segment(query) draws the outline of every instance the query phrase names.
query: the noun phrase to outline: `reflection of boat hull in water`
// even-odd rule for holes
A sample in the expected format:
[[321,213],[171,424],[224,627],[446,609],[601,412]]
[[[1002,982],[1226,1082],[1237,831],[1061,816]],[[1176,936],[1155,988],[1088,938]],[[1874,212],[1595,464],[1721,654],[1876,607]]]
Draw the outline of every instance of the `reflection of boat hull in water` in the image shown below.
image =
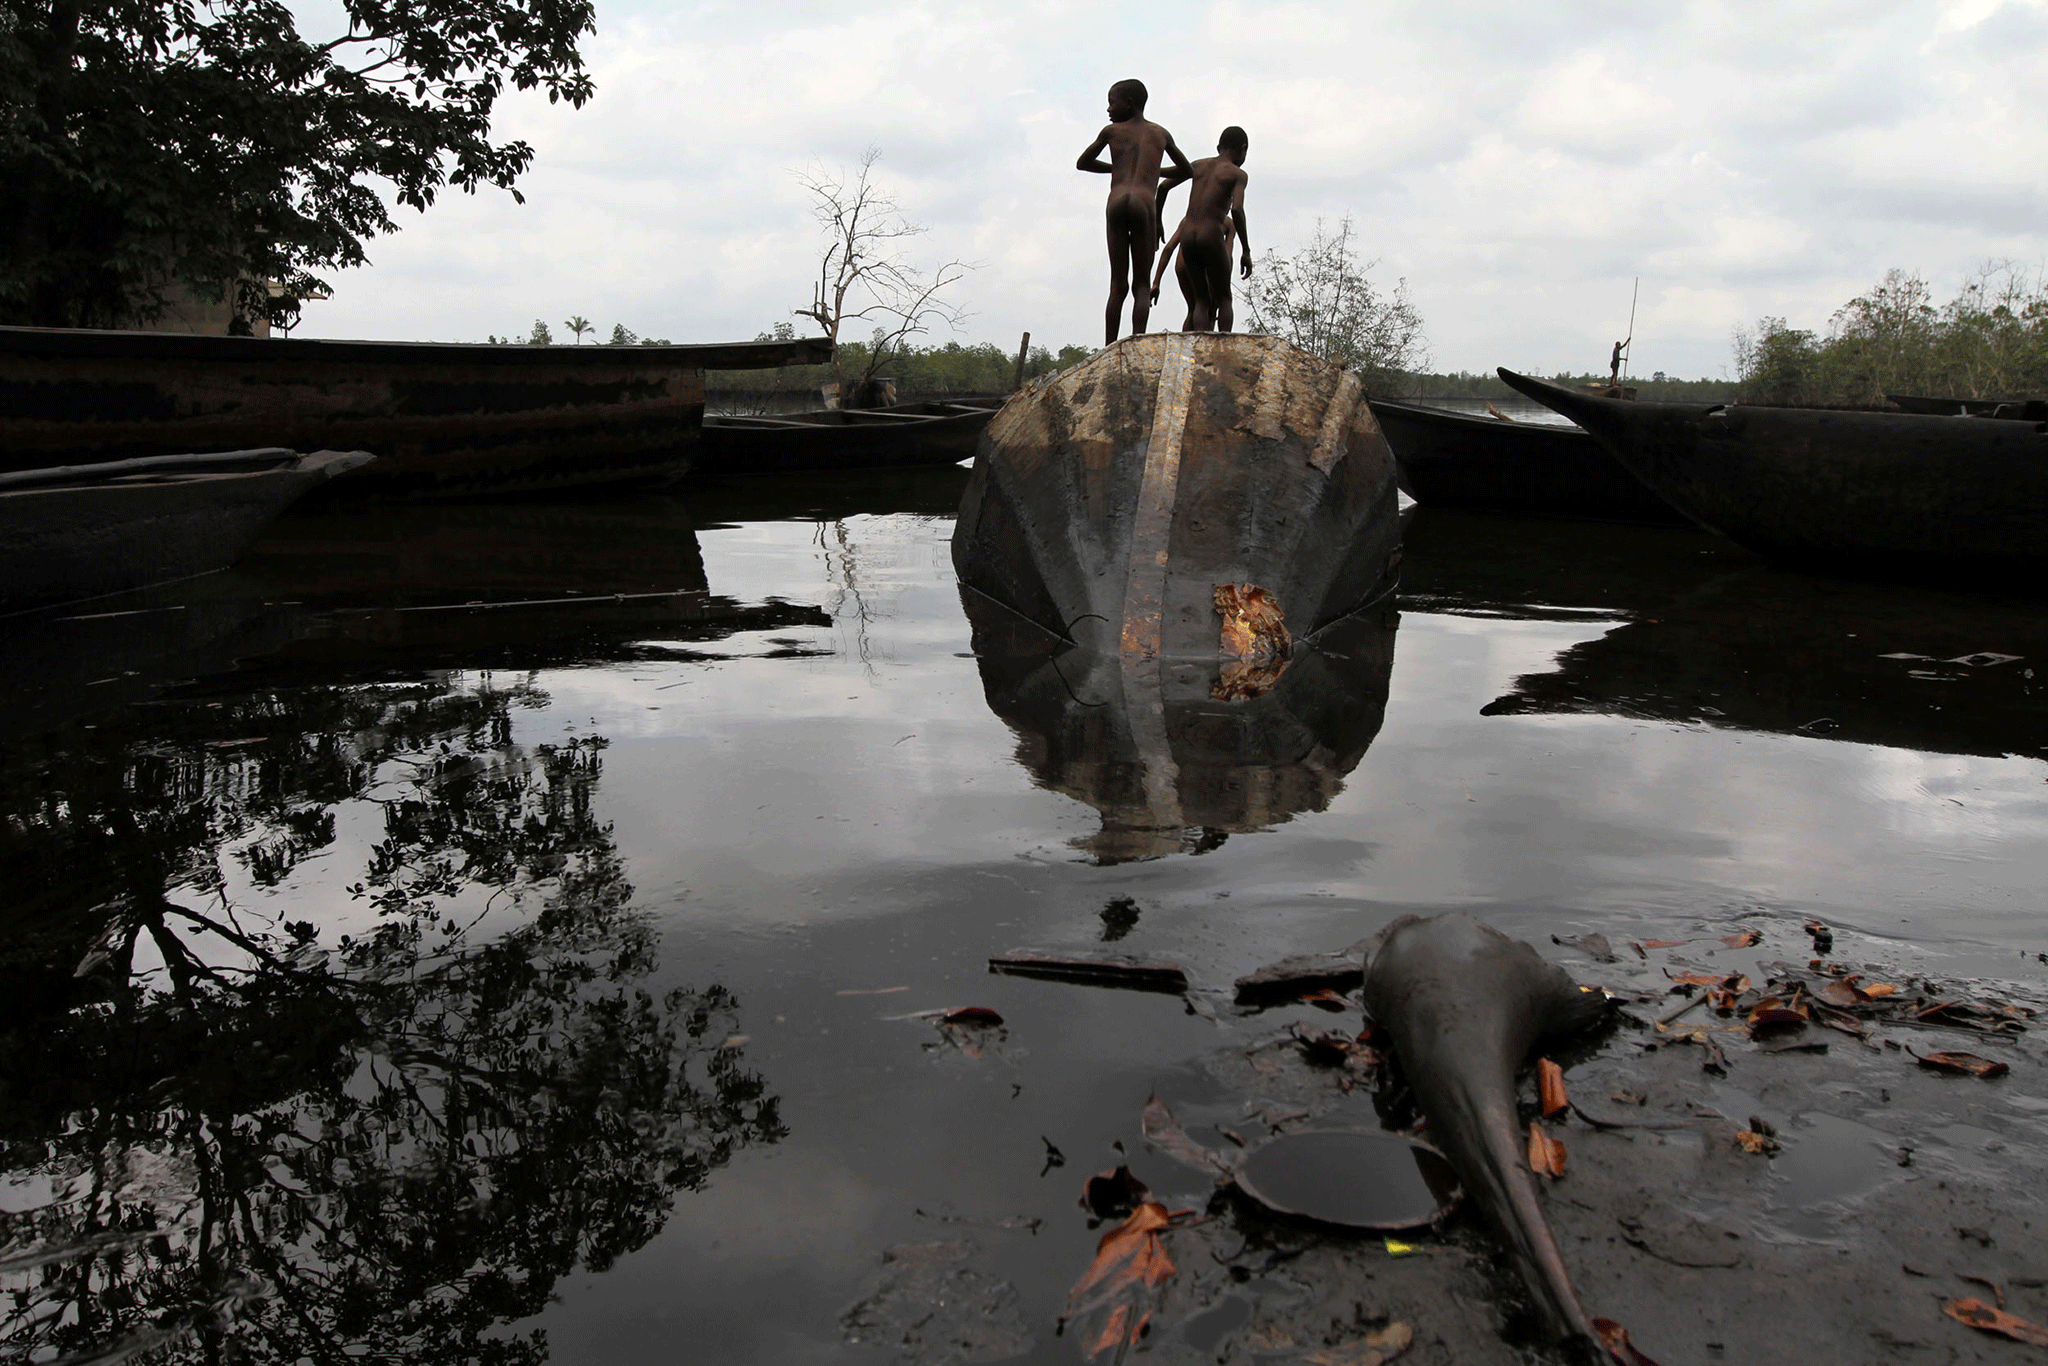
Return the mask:
[[878,409],[834,409],[803,413],[754,416],[706,415],[693,466],[694,476],[754,475],[806,471],[868,469],[957,464],[973,456],[980,435],[1002,402],[1000,398],[902,403]]
[[286,506],[332,478],[373,462],[368,453],[321,451],[307,456],[273,448],[207,456],[178,456],[0,474],[0,613],[79,600],[216,572],[237,560]]
[[1182,659],[1152,670],[1126,670],[1120,656],[1067,644],[971,589],[962,588],[987,704],[1018,736],[1017,759],[1040,785],[1094,806],[1102,815],[1101,831],[1076,843],[1104,864],[1211,848],[1227,834],[1257,831],[1327,807],[1380,730],[1388,695],[1396,624],[1392,610],[1359,612],[1334,624],[1294,652],[1270,689],[1240,701],[1213,697],[1216,663]]
[[2048,691],[2026,673],[2048,659],[2048,635],[2035,604],[1945,591],[1811,578],[1760,567],[1716,579],[1690,594],[1658,604],[1654,619],[1629,622],[1561,652],[1551,670],[1518,677],[1511,691],[1484,707],[1487,715],[1591,713],[1837,740],[1926,752],[2048,758]]
[[1354,375],[1271,337],[1178,333],[1135,336],[1014,396],[988,428],[962,503],[952,553],[960,580],[1055,634],[1143,658],[1216,658],[1219,638],[1214,589],[1223,584],[1255,584],[1276,599],[1293,634],[1308,635],[1384,591],[1398,561],[1399,530],[1393,460]]
[[284,653],[292,668],[318,659],[327,668],[380,664],[418,669],[501,665],[529,668],[625,659],[674,657],[686,642],[713,640],[736,632],[830,625],[830,617],[814,606],[783,602],[743,603],[710,592],[694,528],[683,505],[667,497],[609,501],[389,507],[374,519],[343,511],[310,510],[285,519],[231,578],[239,591],[295,601],[312,618],[304,638]]
[[[1323,650],[1316,636],[1389,588],[1399,556],[1393,462],[1354,376],[1274,339],[1211,334],[1157,334],[1132,338],[1012,399],[987,430],[952,543],[990,703],[1023,737],[1019,755],[1041,782],[1097,806],[1105,829],[1087,845],[1104,862],[1176,852],[1232,831],[1254,830],[1325,805],[1379,728],[1391,659],[1391,633],[1380,624],[1348,623],[1366,635],[1345,649]],[[1276,601],[1285,630],[1269,620]]]
[[2040,572],[2048,553],[2048,423],[1734,405],[1622,402],[1582,395],[1502,369],[1503,380],[1585,427],[1650,487],[1699,524],[1766,554],[1909,577],[1962,573]]
[[1686,520],[1635,477],[1583,429],[1536,422],[1510,422],[1410,404],[1375,399],[1371,405],[1396,458],[1402,491],[1426,507],[1464,507],[1562,517],[1683,524]]
[[211,451],[269,445],[370,450],[381,458],[341,490],[350,496],[449,497],[548,491],[674,478],[687,470],[701,425],[706,368],[759,368],[829,358],[829,343],[811,340],[700,346],[537,346],[348,341],[60,330],[0,327],[0,469],[94,462],[179,451]]

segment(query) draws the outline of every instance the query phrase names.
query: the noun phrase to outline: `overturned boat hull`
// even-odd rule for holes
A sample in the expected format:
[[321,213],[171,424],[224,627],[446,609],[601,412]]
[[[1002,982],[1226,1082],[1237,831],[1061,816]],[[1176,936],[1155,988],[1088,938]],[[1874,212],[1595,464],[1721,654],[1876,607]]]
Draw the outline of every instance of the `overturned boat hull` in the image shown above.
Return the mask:
[[1621,402],[1583,395],[1502,369],[1504,381],[1583,426],[1652,489],[1700,525],[1774,557],[1902,577],[1952,577],[1959,574],[2035,572],[2048,563],[2048,422],[1733,405]]
[[1310,635],[1385,591],[1398,565],[1399,528],[1394,461],[1355,376],[1277,339],[1239,335],[1174,333],[1134,336],[1012,398],[985,431],[956,527],[952,556],[961,582],[1063,638],[1137,659],[1219,659],[1218,586],[1255,584],[1277,603],[1294,637]]

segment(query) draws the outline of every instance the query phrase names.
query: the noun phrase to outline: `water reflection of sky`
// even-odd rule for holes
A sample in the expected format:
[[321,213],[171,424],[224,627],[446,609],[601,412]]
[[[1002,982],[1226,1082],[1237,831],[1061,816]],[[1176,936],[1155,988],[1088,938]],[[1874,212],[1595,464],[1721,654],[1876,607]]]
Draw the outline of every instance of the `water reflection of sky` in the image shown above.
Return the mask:
[[[779,1098],[786,1136],[740,1149],[697,1191],[680,1195],[652,1239],[605,1269],[565,1274],[539,1318],[558,1361],[634,1360],[807,1361],[850,1360],[837,1319],[869,1282],[882,1247],[971,1235],[983,1272],[1015,1285],[1041,1361],[1073,1358],[1048,1325],[1096,1237],[1069,1214],[1078,1173],[1109,1164],[1150,1088],[1216,1046],[1215,1030],[1174,1001],[988,977],[986,958],[1014,946],[1099,946],[1107,902],[1129,897],[1139,918],[1116,948],[1180,963],[1213,984],[1290,953],[1344,947],[1402,910],[1465,907],[1532,941],[1594,928],[1619,938],[1674,938],[1762,910],[1798,944],[1797,921],[1811,915],[1863,935],[1857,951],[1923,970],[2037,980],[2048,935],[2037,892],[2048,880],[2048,763],[1741,728],[1730,719],[1644,719],[1583,710],[1481,712],[1649,616],[1683,627],[1687,603],[1746,565],[1687,568],[1699,551],[1685,539],[1671,580],[1517,613],[1513,586],[1442,591],[1426,563],[1414,567],[1427,609],[1401,614],[1384,724],[1327,808],[1195,854],[1103,866],[1076,852],[1099,818],[1083,801],[1039,787],[1016,757],[1020,737],[989,708],[950,567],[948,517],[874,512],[837,520],[725,521],[695,531],[711,591],[747,603],[774,598],[822,607],[832,623],[737,631],[718,639],[639,637],[625,661],[461,674],[451,691],[519,690],[498,756],[601,735],[588,798],[659,946],[645,989],[718,987],[732,994],[735,1046]],[[334,840],[268,887],[225,852],[226,896],[265,916],[361,935],[372,915],[348,892],[389,832],[381,799],[417,780],[416,765],[387,757],[371,792],[334,803]],[[995,1005],[1012,1023],[1012,1048],[974,1064],[935,1050],[909,1012],[965,1004]],[[549,902],[549,879],[539,873],[510,887],[464,887],[449,901],[496,933]],[[2041,743],[2025,691],[2003,697],[2019,749]],[[939,1222],[947,1216],[1046,1218],[1039,1235]],[[1048,1138],[1072,1164],[1040,1179]]]

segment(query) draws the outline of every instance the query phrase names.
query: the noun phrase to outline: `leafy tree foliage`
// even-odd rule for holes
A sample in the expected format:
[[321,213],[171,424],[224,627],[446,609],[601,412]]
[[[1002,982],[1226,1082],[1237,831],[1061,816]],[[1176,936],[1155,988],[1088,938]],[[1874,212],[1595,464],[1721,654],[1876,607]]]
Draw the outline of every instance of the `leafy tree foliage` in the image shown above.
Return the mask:
[[1407,293],[1405,280],[1398,281],[1392,295],[1383,295],[1367,277],[1378,261],[1358,261],[1354,245],[1352,221],[1347,215],[1333,233],[1320,219],[1309,243],[1289,258],[1269,250],[1245,287],[1247,331],[1283,338],[1311,353],[1359,373],[1373,392],[1396,392],[1405,372],[1428,362],[1422,320]]
[[2048,280],[2008,260],[1984,265],[1947,304],[1936,306],[1929,284],[1920,275],[1893,268],[1869,291],[1836,311],[1825,334],[1791,327],[1783,317],[1767,317],[1735,334],[1735,354],[1742,398],[1750,402],[1816,405],[1878,405],[1887,392],[1970,397],[2036,396],[2048,392]]
[[291,324],[303,302],[328,292],[322,273],[365,263],[365,239],[397,229],[387,200],[424,211],[445,187],[511,186],[534,157],[527,143],[491,140],[492,108],[508,84],[581,106],[593,92],[576,44],[595,25],[592,0],[345,0],[348,30],[323,42],[301,37],[292,9],[280,0],[0,0],[0,223],[0,322],[103,327],[152,318],[181,286],[210,301],[230,300],[238,320]]

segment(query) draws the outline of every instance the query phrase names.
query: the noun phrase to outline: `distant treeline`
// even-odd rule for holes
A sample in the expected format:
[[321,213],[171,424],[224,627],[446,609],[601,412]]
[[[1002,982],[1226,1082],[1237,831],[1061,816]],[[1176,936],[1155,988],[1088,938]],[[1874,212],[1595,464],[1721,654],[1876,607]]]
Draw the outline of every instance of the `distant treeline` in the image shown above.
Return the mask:
[[[1388,392],[1385,397],[1465,398],[1494,400],[1525,400],[1494,373],[1459,372],[1451,373],[1413,373],[1404,376],[1398,393]],[[1636,391],[1639,400],[1725,402],[1736,396],[1736,382],[1725,379],[1676,380],[1659,371],[1649,377],[1629,376],[1625,382]],[[1606,372],[1574,374],[1562,372],[1542,377],[1560,385],[1574,388],[1587,384],[1605,384],[1610,377]]]
[[1887,393],[1965,397],[2015,397],[2048,395],[2048,283],[2014,262],[1994,262],[1980,269],[1948,303],[1936,307],[1928,283],[1918,274],[1891,269],[1870,293],[1853,300],[1833,315],[1826,335],[1790,327],[1783,317],[1767,317],[1735,334],[1735,351],[1742,399],[1753,402],[1800,405],[1876,405]]
[[[886,360],[880,376],[894,380],[900,398],[972,394],[991,395],[1009,392],[1015,379],[1016,355],[991,342],[972,345],[949,342],[943,345],[910,348]],[[814,394],[834,378],[833,367],[829,364],[746,371],[723,371],[707,374],[708,396],[716,401],[804,392]],[[1056,351],[1034,346],[1027,357],[1025,376],[1027,381],[1079,363],[1094,353],[1090,348],[1071,344]],[[867,364],[867,344],[855,341],[842,343],[839,349],[844,372],[857,375]]]

